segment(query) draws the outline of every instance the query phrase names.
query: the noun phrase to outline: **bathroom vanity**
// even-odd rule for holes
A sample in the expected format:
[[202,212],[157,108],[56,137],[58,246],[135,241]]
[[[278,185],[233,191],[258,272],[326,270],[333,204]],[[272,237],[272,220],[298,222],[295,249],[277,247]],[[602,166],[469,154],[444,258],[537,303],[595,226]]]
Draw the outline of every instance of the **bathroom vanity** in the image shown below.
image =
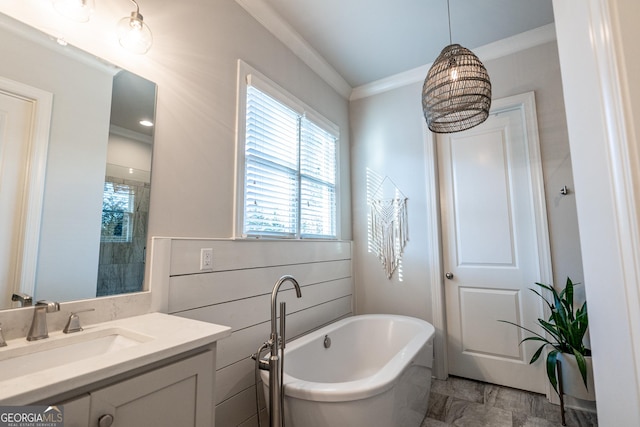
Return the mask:
[[158,313],[144,315],[87,326],[80,332],[66,335],[60,331],[51,333],[49,338],[30,343],[23,338],[8,341],[8,346],[0,349],[0,405],[63,405],[65,427],[154,426],[212,426],[214,421],[214,401],[213,397],[217,341],[231,334],[231,328]]

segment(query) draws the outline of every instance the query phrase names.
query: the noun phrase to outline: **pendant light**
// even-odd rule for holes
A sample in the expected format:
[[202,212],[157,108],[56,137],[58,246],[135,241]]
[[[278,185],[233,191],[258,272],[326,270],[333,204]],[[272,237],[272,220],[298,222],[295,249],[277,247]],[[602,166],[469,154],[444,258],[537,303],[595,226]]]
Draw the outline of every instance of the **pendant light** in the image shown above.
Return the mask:
[[491,103],[491,83],[485,67],[474,53],[458,44],[452,44],[451,37],[451,22],[449,4],[447,0],[447,8],[449,27],[449,45],[444,48],[429,70],[423,85],[422,96],[422,103],[424,115],[428,126],[431,131],[437,133],[451,133],[466,130],[478,125],[485,121],[488,117]]
[[131,52],[139,54],[144,54],[148,52],[153,42],[152,34],[147,24],[143,22],[143,17],[139,12],[139,6],[135,0],[129,0],[136,6],[136,10],[131,12],[130,16],[122,18],[118,23],[117,32],[120,45]]
[[90,17],[93,13],[95,8],[95,0],[52,0],[52,3],[56,11],[62,15],[76,22],[85,22],[89,21]]

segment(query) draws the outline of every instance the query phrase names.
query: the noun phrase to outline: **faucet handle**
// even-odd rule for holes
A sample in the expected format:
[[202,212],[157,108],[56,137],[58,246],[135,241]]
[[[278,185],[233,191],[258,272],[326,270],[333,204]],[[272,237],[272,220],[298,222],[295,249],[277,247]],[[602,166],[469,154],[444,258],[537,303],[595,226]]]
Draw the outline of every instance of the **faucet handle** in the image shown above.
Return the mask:
[[34,305],[37,307],[46,307],[46,312],[48,313],[57,312],[60,310],[60,306],[58,302],[56,302],[45,300],[40,300]]
[[7,344],[5,338],[4,338],[1,326],[2,325],[0,322],[0,347],[4,347],[8,345]]
[[67,334],[69,333],[78,332],[82,331],[83,329],[80,323],[80,319],[78,315],[80,313],[94,311],[94,308],[89,308],[91,309],[79,310],[75,312],[72,312],[65,327],[64,326],[63,332]]

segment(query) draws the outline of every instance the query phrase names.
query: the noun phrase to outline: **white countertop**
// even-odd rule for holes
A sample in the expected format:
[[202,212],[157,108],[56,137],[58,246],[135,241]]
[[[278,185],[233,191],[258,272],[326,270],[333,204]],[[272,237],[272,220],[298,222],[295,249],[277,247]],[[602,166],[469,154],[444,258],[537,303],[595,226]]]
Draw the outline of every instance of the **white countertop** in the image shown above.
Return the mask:
[[8,346],[0,349],[0,369],[2,369],[2,353],[11,350],[21,349],[28,350],[30,346],[36,346],[64,340],[81,340],[82,334],[99,334],[100,330],[119,329],[143,336],[146,340],[130,347],[69,363],[8,379],[0,382],[0,405],[25,405],[39,402],[72,390],[105,380],[109,378],[210,344],[231,334],[230,327],[159,313],[148,314],[85,326],[83,331],[70,334],[65,334],[60,331],[50,332],[48,339],[30,342],[23,338],[7,341]]

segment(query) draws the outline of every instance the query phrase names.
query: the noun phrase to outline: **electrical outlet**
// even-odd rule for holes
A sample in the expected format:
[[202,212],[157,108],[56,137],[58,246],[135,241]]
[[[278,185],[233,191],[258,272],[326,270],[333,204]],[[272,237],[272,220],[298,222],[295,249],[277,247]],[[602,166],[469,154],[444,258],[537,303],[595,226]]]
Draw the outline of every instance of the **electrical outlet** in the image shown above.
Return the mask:
[[201,271],[208,270],[212,270],[213,268],[213,249],[211,248],[201,248],[200,263],[200,269]]

